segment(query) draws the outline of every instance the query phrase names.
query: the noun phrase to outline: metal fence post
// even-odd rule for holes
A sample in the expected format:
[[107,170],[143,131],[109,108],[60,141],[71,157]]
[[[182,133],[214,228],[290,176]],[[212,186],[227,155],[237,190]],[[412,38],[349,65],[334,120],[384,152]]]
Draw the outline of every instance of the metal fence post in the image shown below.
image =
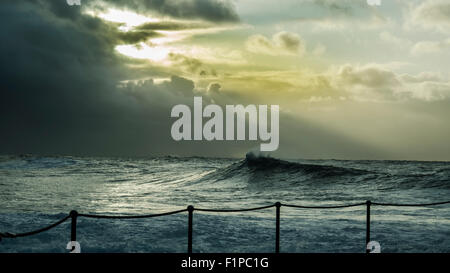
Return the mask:
[[187,208],[188,212],[188,253],[192,253],[192,248],[193,222],[193,215],[194,207],[191,205],[190,204]]
[[280,202],[276,202],[275,204],[276,208],[276,228],[275,245],[275,253],[279,253],[280,251],[280,212],[281,204]]
[[[76,232],[77,222],[78,212],[76,210],[72,210],[70,213],[71,221],[71,242],[76,241]],[[72,250],[74,250],[75,246],[74,247],[73,245]]]
[[367,201],[366,202],[366,243],[365,245],[366,253],[368,253],[371,251],[367,249],[367,246],[370,241],[370,216],[371,210],[370,212],[371,205],[371,201],[369,200]]

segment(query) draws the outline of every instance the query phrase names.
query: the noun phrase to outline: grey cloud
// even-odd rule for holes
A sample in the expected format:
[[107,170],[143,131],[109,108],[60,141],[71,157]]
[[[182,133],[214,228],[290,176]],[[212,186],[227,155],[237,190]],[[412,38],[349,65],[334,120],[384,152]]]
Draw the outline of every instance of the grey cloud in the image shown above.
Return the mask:
[[[251,144],[247,143],[228,143],[227,150],[216,143],[186,143],[172,141],[170,134],[170,127],[173,121],[170,117],[171,107],[177,104],[192,104],[192,98],[196,91],[193,82],[178,76],[174,76],[160,84],[155,84],[152,80],[135,83],[123,83],[134,74],[126,65],[129,60],[115,53],[114,48],[119,39],[110,31],[111,26],[98,19],[70,12],[67,18],[62,11],[55,15],[48,2],[27,2],[7,1],[0,4],[1,24],[0,35],[7,38],[0,45],[0,72],[3,79],[0,83],[0,125],[2,129],[0,136],[0,153],[25,153],[91,155],[118,155],[125,156],[162,155],[166,154],[224,156],[247,152]],[[156,71],[147,73],[161,73]]]
[[[136,12],[140,13],[148,11],[155,11],[161,14],[179,18],[196,19],[202,19],[214,22],[236,22],[240,20],[231,1],[225,0],[131,0],[133,1],[125,0],[111,0],[107,1],[102,1],[121,7],[133,8]],[[92,4],[94,5],[101,1],[97,1]]]
[[246,48],[251,52],[264,54],[271,55],[278,55],[289,54],[300,55],[304,54],[305,50],[305,46],[303,41],[298,34],[282,31],[273,35],[272,40],[262,35],[253,35],[248,38],[246,42]]
[[128,31],[126,32],[118,32],[116,33],[118,40],[126,44],[133,44],[146,41],[150,38],[158,37],[163,35],[153,31]]
[[165,84],[167,85],[168,90],[179,93],[185,96],[189,96],[191,97],[194,95],[193,91],[195,86],[193,81],[180,77],[176,76],[172,76],[170,82],[166,82]]
[[358,68],[350,65],[346,65],[341,67],[339,72],[339,76],[346,84],[353,85],[362,85],[366,87],[375,88],[398,86],[399,82],[396,76],[393,72],[370,66],[366,67]]
[[409,83],[414,83],[427,82],[443,82],[444,80],[441,75],[440,75],[436,73],[424,72],[417,75],[415,76],[407,74],[401,75],[402,82],[403,81]]
[[[213,101],[219,104],[256,104],[255,99],[221,88],[219,92],[199,92],[191,80],[178,76],[172,76],[151,67],[139,72],[139,76],[149,76],[160,73],[160,77],[172,77],[157,85],[153,80],[125,82],[137,72],[126,65],[131,61],[116,54],[113,48],[121,41],[111,30],[112,26],[98,19],[83,15],[78,8],[67,11],[61,6],[65,1],[5,1],[0,5],[0,36],[5,37],[0,44],[0,72],[2,76],[0,83],[0,153],[33,153],[52,154],[137,156],[170,154],[216,156],[241,156],[251,148],[257,146],[256,142],[176,142],[171,139],[170,128],[173,121],[170,117],[171,107],[179,103],[191,105],[193,95],[203,95],[205,104]],[[281,114],[280,152],[294,157],[379,158],[387,155],[382,150],[362,142],[357,142],[327,128],[320,128],[314,123]],[[367,80],[357,80],[347,73],[349,82],[378,83],[376,74]],[[209,91],[219,90],[219,86],[212,84]],[[434,89],[440,92],[445,91],[443,85]],[[448,104],[442,103],[443,112]]]
[[208,92],[212,92],[217,93],[220,91],[221,87],[222,86],[218,83],[211,83],[208,87]]
[[302,4],[302,9],[291,19],[301,23],[311,23],[320,27],[323,29],[327,29],[331,26],[345,27],[346,24],[358,24],[358,27],[362,28],[373,27],[383,25],[390,21],[381,13],[367,4],[366,0],[357,1],[351,0],[305,0]]
[[343,14],[348,15],[352,14],[355,7],[358,3],[354,1],[348,2],[350,1],[340,0],[314,0],[313,3],[323,8],[331,11],[338,14]]
[[437,1],[435,0],[431,1],[429,0],[424,2],[420,5],[414,10],[415,18],[419,20],[422,20],[435,23],[441,23],[450,24],[450,3],[447,1]]
[[[443,33],[448,34],[450,33],[450,3],[446,0],[426,0],[415,6],[410,6],[410,12],[408,15],[405,25],[406,26],[411,29],[422,29],[429,30],[433,32],[439,32]],[[418,43],[413,49],[419,52],[425,50],[429,50],[426,48],[419,48],[423,46],[428,47],[430,45]],[[415,53],[414,51],[411,53]]]
[[249,37],[249,38],[246,42],[246,46],[249,51],[257,53],[262,53],[273,54],[274,46],[270,40],[264,36],[262,35],[253,35]]
[[[205,67],[205,65],[199,60],[195,58],[193,58],[180,54],[173,53],[169,53],[169,57],[171,61],[188,72],[193,73],[197,73],[200,69]],[[207,74],[205,70],[200,70],[200,74],[206,75]]]
[[298,50],[303,50],[303,45],[301,40],[299,36],[296,34],[284,31],[278,33],[274,36],[274,40],[276,44],[277,44],[282,48],[290,52],[294,53],[298,53],[300,51]]
[[[216,92],[210,97],[195,90],[194,82],[175,75],[158,85],[153,80],[141,81],[127,81],[131,73],[124,62],[114,51],[116,39],[105,32],[109,27],[100,20],[80,15],[73,15],[74,21],[49,12],[46,6],[38,2],[26,2],[8,1],[0,6],[1,37],[9,37],[0,43],[0,72],[2,76],[0,83],[0,125],[2,129],[0,136],[0,153],[32,153],[49,154],[137,156],[175,154],[183,155],[226,156],[241,156],[257,144],[253,142],[176,142],[171,139],[170,128],[173,121],[170,117],[171,107],[179,103],[192,105],[192,97],[197,94],[203,95],[205,103],[210,103],[214,99],[218,104],[255,103],[221,92]],[[299,125],[293,121],[282,130],[289,131]],[[330,140],[325,149],[333,145],[333,133],[326,133]],[[24,16],[24,10],[29,12]]]
[[428,102],[433,101],[447,101],[450,97],[450,83],[446,80],[433,73],[422,73],[418,75],[398,74],[374,65],[359,66],[345,65],[341,67],[336,75],[332,77],[334,91],[338,94],[349,95],[356,100],[365,99],[388,101],[424,101]]

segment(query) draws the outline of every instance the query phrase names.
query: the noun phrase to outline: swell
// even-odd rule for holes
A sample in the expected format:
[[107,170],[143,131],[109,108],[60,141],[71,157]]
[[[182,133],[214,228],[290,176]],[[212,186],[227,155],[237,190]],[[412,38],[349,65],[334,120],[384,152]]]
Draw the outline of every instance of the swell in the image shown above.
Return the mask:
[[250,154],[244,159],[228,166],[217,170],[203,177],[202,181],[214,181],[231,180],[253,182],[265,184],[289,182],[287,186],[299,183],[314,186],[324,185],[329,183],[338,184],[350,184],[356,187],[362,187],[366,186],[373,189],[378,188],[397,190],[412,189],[438,188],[448,190],[450,189],[450,172],[440,170],[422,174],[414,173],[410,170],[394,174],[389,173],[385,170],[366,167],[333,166],[331,162],[324,164],[302,163],[289,161],[268,157],[254,156]]
[[204,179],[217,181],[229,179],[242,179],[254,177],[266,178],[272,180],[276,179],[278,177],[282,180],[286,180],[286,177],[297,180],[302,177],[306,177],[313,180],[330,178],[351,177],[363,175],[372,174],[372,172],[364,170],[352,168],[348,168],[328,165],[308,164],[294,162],[268,157],[260,157],[248,156],[244,159],[234,163],[224,168],[218,169],[214,172],[207,175]]

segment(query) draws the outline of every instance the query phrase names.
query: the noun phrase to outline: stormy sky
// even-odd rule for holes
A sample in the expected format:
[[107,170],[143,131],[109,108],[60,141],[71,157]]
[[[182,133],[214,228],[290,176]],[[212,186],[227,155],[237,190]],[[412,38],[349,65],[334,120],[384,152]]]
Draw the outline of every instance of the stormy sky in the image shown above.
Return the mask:
[[382,6],[368,6],[365,0],[294,0],[272,1],[244,0],[155,0],[111,1],[81,0],[81,6],[69,6],[65,0],[42,1],[38,0],[19,1],[5,0],[0,2],[0,74],[0,153],[11,154],[25,153],[104,156],[144,156],[163,155],[241,157],[248,151],[259,147],[259,141],[226,141],[173,141],[169,129],[175,120],[170,117],[171,108],[178,103],[192,105],[194,96],[203,96],[204,103],[229,104],[280,104],[280,147],[272,156],[298,158],[450,160],[450,1],[440,0],[408,1],[404,0],[382,1]]

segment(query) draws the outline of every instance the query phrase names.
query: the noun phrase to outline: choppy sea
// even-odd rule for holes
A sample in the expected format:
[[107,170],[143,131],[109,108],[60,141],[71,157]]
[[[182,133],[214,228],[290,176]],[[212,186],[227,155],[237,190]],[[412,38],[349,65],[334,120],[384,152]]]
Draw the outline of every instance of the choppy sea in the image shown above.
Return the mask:
[[[450,162],[384,161],[312,160],[286,160],[264,157],[249,156],[243,159],[227,159],[192,157],[108,158],[56,156],[52,157],[0,155],[0,232],[20,233],[40,228],[61,219],[72,210],[82,213],[118,215],[151,214],[186,208],[187,204],[202,208],[231,209],[264,206],[279,201],[283,203],[314,206],[350,204],[368,200],[390,203],[430,203],[450,200]],[[158,218],[118,220],[78,218],[77,239],[83,252],[187,252],[187,212]],[[280,252],[365,252],[365,206],[339,209],[313,209],[281,208]],[[382,252],[450,252],[450,204],[430,207],[389,207],[373,206],[371,212],[371,239],[380,242]],[[260,211],[231,213],[193,212],[193,252],[273,252],[275,239],[275,208]],[[70,220],[53,229],[33,236],[20,238],[4,238],[0,243],[0,252],[67,252],[66,246],[70,238]]]

